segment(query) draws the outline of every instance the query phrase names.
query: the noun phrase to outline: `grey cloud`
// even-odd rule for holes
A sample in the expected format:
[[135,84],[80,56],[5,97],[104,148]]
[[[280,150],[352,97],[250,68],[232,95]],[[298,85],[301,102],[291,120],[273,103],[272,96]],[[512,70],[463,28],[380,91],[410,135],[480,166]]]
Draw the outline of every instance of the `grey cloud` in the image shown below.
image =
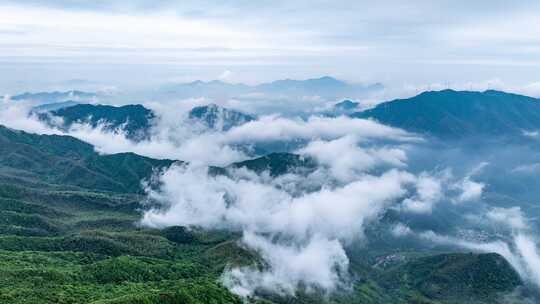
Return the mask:
[[[530,13],[538,10],[540,4],[536,1],[522,1],[515,3],[504,1],[379,1],[292,1],[201,1],[48,1],[32,0],[23,2],[6,0],[0,3],[16,7],[58,10],[72,12],[91,12],[102,15],[129,15],[141,17],[163,14],[175,15],[178,19],[212,23],[218,27],[227,27],[239,32],[253,30],[265,41],[276,41],[277,46],[270,55],[262,49],[253,49],[243,44],[229,45],[215,39],[209,41],[210,49],[228,49],[231,56],[217,57],[211,52],[194,61],[191,54],[170,52],[166,55],[153,53],[143,57],[144,51],[133,52],[110,48],[111,43],[93,46],[95,50],[105,48],[96,54],[84,46],[66,53],[52,52],[57,55],[38,58],[40,64],[49,63],[59,66],[69,59],[80,69],[91,62],[94,68],[108,69],[110,64],[124,63],[131,66],[125,75],[142,68],[140,63],[184,66],[219,66],[222,71],[233,65],[239,66],[238,80],[260,80],[273,67],[276,78],[289,76],[293,72],[302,75],[297,77],[306,78],[315,74],[334,74],[356,80],[413,81],[477,81],[497,77],[512,77],[521,80],[535,81],[536,69],[530,64],[540,60],[538,56],[538,18]],[[49,48],[31,48],[29,41],[26,56],[6,58],[12,62],[27,63]],[[499,65],[503,61],[522,68],[519,72]],[[205,53],[209,45],[200,45]],[[444,65],[444,73],[440,71],[440,65]],[[66,40],[65,45],[75,45]],[[214,79],[220,72],[214,72]],[[212,74],[204,74],[205,79]],[[159,67],[162,72],[167,68]],[[521,24],[533,24],[527,27]],[[126,56],[114,56],[119,53]]]

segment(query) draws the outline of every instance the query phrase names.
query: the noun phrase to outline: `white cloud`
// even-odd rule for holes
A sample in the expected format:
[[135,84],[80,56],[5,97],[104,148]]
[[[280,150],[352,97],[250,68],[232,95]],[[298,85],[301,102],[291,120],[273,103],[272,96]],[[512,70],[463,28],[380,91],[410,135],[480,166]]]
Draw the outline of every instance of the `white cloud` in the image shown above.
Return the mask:
[[407,225],[400,223],[398,223],[392,227],[391,231],[392,235],[396,236],[397,237],[402,237],[407,236],[413,233],[413,231]]
[[[74,124],[66,133],[50,127],[29,114],[33,104],[25,102],[3,102],[0,109],[0,123],[13,128],[43,134],[61,134],[70,135],[93,144],[98,152],[107,154],[125,152],[132,152],[150,157],[175,159],[214,165],[224,166],[233,162],[247,159],[245,153],[240,147],[269,141],[332,140],[348,135],[353,136],[359,141],[377,140],[381,139],[414,142],[422,139],[402,130],[385,126],[373,121],[343,117],[334,118],[311,116],[305,120],[296,118],[286,118],[275,115],[265,116],[225,132],[215,132],[207,129],[202,125],[188,119],[188,113],[194,106],[209,104],[207,99],[189,99],[177,102],[163,103],[150,102],[145,104],[159,115],[151,130],[151,138],[137,143],[127,139],[122,129],[110,130],[104,126],[94,128],[84,124]],[[398,149],[381,149],[372,151],[366,150],[368,154],[377,155],[376,159],[390,163],[404,161],[404,156]]]
[[540,81],[538,82],[534,82],[526,85],[522,88],[517,91],[520,92],[526,95],[537,97],[540,97]]
[[511,208],[494,208],[488,212],[487,218],[492,221],[497,225],[505,225],[510,227],[514,230],[512,234],[509,238],[488,242],[479,242],[467,241],[452,237],[439,235],[432,231],[424,232],[417,234],[422,238],[438,244],[453,245],[475,251],[489,253],[494,252],[499,254],[504,257],[523,279],[533,283],[540,288],[540,256],[538,253],[537,243],[533,237],[526,232],[528,228],[519,207],[513,207]]
[[220,74],[218,78],[225,81],[230,80],[230,79],[233,75],[233,71],[232,73],[230,70],[226,70],[224,71]]
[[318,163],[329,167],[333,176],[342,181],[348,181],[355,177],[358,173],[371,169],[375,167],[384,165],[403,168],[407,159],[405,151],[397,148],[360,148],[359,140],[356,136],[348,135],[337,139],[328,141],[320,140],[311,141],[308,145],[298,151],[299,154],[310,156],[315,158]]
[[[167,114],[163,120],[159,121],[155,127],[156,132],[150,141],[132,145],[133,151],[149,156],[158,156],[156,153],[148,154],[151,148],[159,149],[173,145],[176,149],[167,149],[160,156],[215,165],[223,165],[246,158],[243,152],[234,147],[238,145],[248,145],[272,141],[293,141],[304,140],[309,141],[313,139],[329,140],[336,139],[351,134],[360,140],[381,139],[395,140],[408,142],[421,140],[419,138],[401,130],[384,126],[372,121],[342,117],[336,118],[311,117],[306,120],[284,118],[277,116],[264,116],[256,121],[252,121],[224,132],[204,132],[194,127],[191,122],[182,122],[182,116]],[[367,151],[376,160],[382,160],[390,164],[401,164],[406,158],[398,149],[381,149],[377,150]],[[110,153],[114,151],[102,149]],[[361,149],[352,153],[360,153]]]
[[532,238],[522,234],[518,234],[515,239],[516,250],[518,251],[524,262],[527,268],[530,279],[538,285],[536,286],[540,286],[540,257],[538,253],[537,245]]
[[463,192],[457,197],[457,202],[465,202],[477,200],[482,196],[483,190],[485,186],[484,184],[473,181],[467,176],[461,183],[456,186]]
[[[515,173],[526,174],[534,174],[540,171],[540,163],[532,163],[530,164],[520,165],[513,168],[511,172]],[[539,135],[538,134],[534,136],[536,137]]]
[[[207,228],[222,228],[226,227],[238,229],[243,228],[266,233],[284,233],[299,238],[304,238],[316,232],[327,237],[351,240],[361,232],[365,220],[373,219],[385,206],[406,193],[405,185],[414,182],[414,176],[408,173],[392,170],[380,176],[363,175],[342,187],[333,189],[325,187],[318,191],[296,197],[260,179],[234,179],[224,176],[208,177],[205,168],[189,166],[187,167],[173,167],[162,175],[163,187],[158,191],[150,191],[150,197],[171,204],[167,210],[153,210],[146,213],[142,222],[152,226],[170,225],[174,223],[186,225],[195,225]],[[305,177],[298,176],[291,181],[292,184]],[[230,199],[235,200],[232,205]]]
[[490,164],[486,162],[482,162],[475,167],[460,181],[454,184],[453,187],[456,190],[460,191],[459,195],[454,199],[454,203],[461,203],[479,200],[481,197],[486,184],[479,182],[473,180],[473,177],[478,174],[481,173],[484,168]]
[[259,253],[268,264],[269,269],[265,272],[251,267],[235,268],[225,272],[222,278],[225,286],[229,287],[232,292],[244,297],[253,295],[253,290],[263,289],[283,294],[293,295],[301,283],[307,285],[308,291],[313,287],[328,291],[332,290],[346,278],[348,270],[349,261],[339,241],[320,238],[316,236],[309,240],[307,244],[299,246],[285,246],[273,243],[266,238],[250,233],[245,233],[242,242]]
[[420,237],[434,243],[440,244],[453,245],[480,252],[491,253],[495,252],[504,257],[522,277],[527,277],[525,266],[518,253],[513,252],[509,244],[503,241],[483,242],[485,243],[467,241],[447,236],[439,235],[432,231],[427,231],[419,234]]
[[431,213],[434,205],[435,204],[442,199],[443,195],[441,181],[424,173],[419,176],[416,183],[417,187],[417,193],[414,197],[405,199],[403,202],[402,207],[404,211],[415,213]]
[[13,101],[6,97],[3,102],[0,103],[0,125],[19,130],[23,130],[31,133],[48,134],[60,134],[60,131],[52,129],[42,122],[38,120],[35,116],[30,114],[31,108],[36,105],[32,102],[20,101]]
[[236,143],[250,141],[290,140],[297,139],[304,139],[308,140],[317,139],[334,139],[351,134],[366,139],[385,139],[408,140],[419,140],[419,138],[402,130],[385,126],[370,120],[356,119],[345,117],[330,118],[326,117],[311,116],[307,120],[282,118],[278,116],[265,116],[256,121],[253,121],[233,129],[223,136],[227,139],[227,141]]
[[[73,73],[84,74],[83,78],[108,79],[120,82],[130,82],[137,77],[137,85],[145,85],[150,80],[158,81],[177,76],[196,75],[205,79],[214,78],[225,69],[233,69],[246,83],[289,77],[302,78],[330,73],[356,81],[382,81],[396,83],[411,81],[415,83],[457,81],[475,81],[501,75],[510,79],[538,81],[535,66],[538,62],[538,18],[533,12],[539,8],[535,1],[521,1],[519,5],[500,2],[476,1],[473,8],[469,1],[407,2],[394,3],[384,2],[349,1],[333,5],[303,1],[260,2],[256,4],[212,1],[206,4],[190,1],[166,1],[168,5],[147,4],[139,6],[125,0],[120,3],[88,5],[78,1],[21,1],[5,0],[0,8],[0,38],[3,44],[0,54],[8,64],[1,65],[14,73],[5,73],[6,90],[11,90],[20,81],[38,82],[44,73],[56,78],[73,77]],[[518,70],[501,67],[505,65],[521,66]],[[441,68],[440,63],[451,63]],[[23,73],[18,63],[25,66]]]
[[[267,289],[293,295],[299,285],[332,291],[345,281],[349,262],[344,250],[346,245],[363,237],[365,227],[375,222],[389,208],[416,213],[428,214],[451,191],[455,192],[449,197],[452,202],[474,201],[481,198],[485,185],[475,180],[487,163],[481,163],[462,178],[453,178],[448,170],[438,174],[425,172],[415,175],[408,172],[406,146],[422,140],[404,131],[384,126],[372,121],[346,118],[310,117],[306,119],[291,119],[275,115],[262,118],[225,132],[208,131],[195,124],[186,122],[187,112],[194,106],[208,103],[203,99],[193,99],[169,104],[148,103],[159,115],[150,140],[137,143],[127,140],[122,130],[105,131],[104,126],[92,127],[76,124],[66,133],[94,144],[100,153],[131,152],[158,158],[172,158],[191,161],[191,166],[174,166],[159,176],[161,188],[149,190],[149,198],[162,204],[161,208],[155,208],[145,212],[142,224],[157,228],[174,225],[198,226],[207,229],[225,229],[243,232],[242,245],[258,252],[267,264],[267,268],[259,269],[250,267],[234,268],[223,274],[224,283],[234,292],[243,296],[250,295],[257,289]],[[247,158],[237,145],[283,140],[308,143],[297,153],[315,158],[322,167],[308,176],[289,174],[275,178],[241,169],[231,171],[229,176],[208,176],[206,164],[224,165]],[[484,243],[469,242],[425,232],[422,237],[437,243],[451,244],[484,252],[497,252],[507,258],[523,277],[539,282],[538,254],[534,240],[525,233],[527,223],[520,208],[491,208],[484,217],[497,225],[506,224],[515,231],[511,242],[499,241]],[[13,102],[8,99],[1,104],[0,123],[38,133],[61,133],[28,116],[31,104]],[[397,224],[390,229],[393,235],[402,237],[415,235],[411,228],[403,224]]]
[[160,179],[161,188],[149,191],[149,199],[162,203],[164,207],[147,211],[142,220],[143,224],[155,227],[181,225],[235,230],[244,232],[243,244],[249,248],[258,251],[268,265],[267,269],[262,270],[249,267],[229,270],[224,276],[224,282],[235,292],[241,295],[250,295],[259,288],[293,294],[299,284],[331,291],[340,284],[341,275],[347,272],[348,261],[342,246],[354,240],[363,238],[364,227],[369,223],[376,220],[386,209],[408,194],[408,186],[416,187],[416,178],[411,173],[395,170],[390,170],[380,175],[371,175],[359,173],[341,186],[332,186],[326,183],[333,178],[332,173],[325,178],[316,178],[322,188],[308,193],[299,191],[303,180],[311,178],[289,174],[286,179],[276,180],[248,173],[244,170],[234,171],[228,176],[208,176],[206,167],[176,166],[163,173]]
[[522,230],[527,228],[527,225],[523,215],[520,207],[516,207],[506,208],[495,207],[488,211],[486,215],[488,219],[494,222],[498,225],[506,225],[513,229]]

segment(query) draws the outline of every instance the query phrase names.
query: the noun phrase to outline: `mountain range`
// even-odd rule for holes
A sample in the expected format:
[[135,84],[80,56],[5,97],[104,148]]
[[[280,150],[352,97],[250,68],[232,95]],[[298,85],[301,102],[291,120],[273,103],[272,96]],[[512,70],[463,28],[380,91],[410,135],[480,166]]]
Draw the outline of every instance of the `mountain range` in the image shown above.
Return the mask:
[[302,98],[308,96],[317,96],[326,100],[335,100],[347,98],[358,98],[383,89],[383,85],[379,83],[368,85],[350,83],[327,76],[322,76],[324,77],[302,80],[285,79],[257,85],[235,84],[227,83],[219,80],[215,80],[207,82],[198,80],[190,83],[170,84],[165,86],[156,94],[168,97],[184,98],[193,97],[205,97],[221,99],[239,98],[250,99],[293,99]]
[[[221,272],[232,263],[243,265],[257,260],[256,254],[237,245],[238,235],[221,232],[190,230],[180,227],[171,227],[163,230],[137,228],[133,223],[140,216],[136,202],[142,190],[140,181],[148,178],[156,171],[172,165],[175,160],[156,160],[130,153],[98,155],[91,145],[69,136],[36,135],[0,126],[0,203],[4,207],[0,211],[0,256],[4,256],[0,273],[1,286],[10,286],[11,290],[23,288],[38,274],[28,270],[32,259],[41,259],[40,276],[47,276],[49,282],[38,285],[24,295],[38,301],[41,292],[54,303],[56,295],[71,301],[81,301],[83,297],[113,298],[115,303],[209,303],[241,303],[241,300],[216,283]],[[502,257],[496,254],[446,253],[435,252],[409,256],[404,254],[399,260],[394,260],[395,253],[381,251],[374,245],[369,254],[350,251],[352,278],[356,289],[331,296],[335,303],[459,303],[467,300],[476,303],[496,303],[499,293],[510,292],[523,284],[518,275]],[[232,164],[215,172],[224,175],[229,168],[246,168],[259,172],[267,170],[273,177],[304,168],[312,171],[318,166],[314,160],[287,153],[273,153],[262,157]],[[260,295],[274,303],[323,303],[327,297],[319,293],[299,293],[294,299],[277,295]],[[395,266],[381,266],[381,261],[370,262],[367,256],[383,256]],[[57,288],[68,288],[77,291],[61,296]],[[8,299],[4,288],[0,286],[0,300]],[[136,291],[131,289],[133,285],[141,284]],[[10,263],[15,254],[18,263]],[[10,295],[15,302],[20,296]],[[108,291],[100,291],[103,285]]]
[[47,135],[37,135],[0,126],[0,174],[0,180],[15,180],[22,184],[40,183],[44,184],[68,186],[105,191],[126,192],[134,193],[141,192],[141,180],[149,178],[155,169],[169,167],[174,161],[170,160],[157,160],[130,153],[124,153],[108,155],[101,155],[94,151],[94,146],[69,136]]
[[[141,105],[133,105],[117,106],[86,104],[75,104],[57,109],[53,107],[52,110],[47,110],[46,105],[34,108],[34,113],[37,113],[38,118],[51,126],[66,131],[75,124],[87,124],[94,128],[100,125],[107,131],[114,131],[120,129],[125,132],[127,138],[136,141],[144,140],[149,138],[152,126],[157,116],[152,110],[148,109]],[[232,128],[256,119],[255,116],[247,114],[234,110],[221,107],[215,104],[207,104],[209,105],[195,107],[189,111],[188,118],[195,123],[199,123],[206,128],[216,131],[226,131]]]
[[[238,244],[242,236],[237,232],[180,227],[140,227],[141,215],[156,203],[143,195],[152,185],[154,175],[171,166],[186,164],[182,160],[149,158],[132,153],[98,154],[92,145],[70,136],[33,134],[0,126],[0,302],[13,303],[44,302],[103,303],[230,303],[239,304],[243,301],[219,283],[224,270],[230,267],[256,264],[264,267],[258,252]],[[370,244],[350,244],[344,248],[350,261],[349,281],[351,288],[329,294],[316,289],[309,292],[301,288],[295,297],[261,292],[253,303],[382,303],[403,304],[504,303],[508,299],[520,299],[522,289],[531,292],[527,284],[505,258],[495,253],[472,253],[460,247],[424,245],[416,240],[400,240],[390,234],[396,223],[407,223],[413,229],[458,225],[451,222],[457,204],[451,203],[432,213],[430,220],[412,215],[401,215],[390,208],[378,223],[371,223],[366,230]],[[414,97],[382,103],[371,109],[351,114],[360,104],[349,100],[337,103],[334,115],[350,115],[355,118],[373,119],[387,125],[446,140],[482,136],[515,136],[540,129],[540,108],[537,99],[497,91],[473,92],[445,90],[438,92],[426,92]],[[121,127],[134,141],[146,139],[158,114],[140,105],[116,106],[77,104],[60,108],[35,110],[39,118],[64,130],[82,121],[93,127],[103,124],[111,130]],[[287,173],[310,175],[322,166],[315,158],[284,152],[272,145],[268,151],[253,158],[209,169],[214,178],[244,168],[277,180],[287,179]],[[211,104],[191,109],[188,117],[214,130],[223,131],[256,119],[255,116]],[[495,206],[514,197],[502,189],[492,189],[493,181],[483,192]],[[523,211],[527,205],[536,210],[536,204],[524,202]],[[430,151],[429,158],[445,157]],[[407,169],[413,171],[412,159]]]
[[374,108],[365,111],[353,113],[351,117],[373,119],[383,124],[404,129],[408,131],[449,139],[488,136],[521,136],[527,132],[534,132],[540,129],[540,100],[531,97],[491,90],[483,92],[444,90],[425,92],[411,98],[395,100],[379,104]]
[[[476,92],[464,91],[445,90],[426,92],[407,99],[399,99],[381,103],[369,110],[357,111],[359,103],[348,100],[341,101],[324,114],[329,116],[348,115],[354,118],[372,119],[386,125],[403,129],[412,132],[444,139],[459,139],[484,136],[521,137],[528,134],[535,134],[540,128],[540,103],[538,99],[521,95],[495,91]],[[156,114],[140,105],[131,105],[119,107],[87,104],[78,104],[51,110],[49,114],[64,119],[61,127],[65,129],[77,122],[86,122],[94,127],[99,123],[105,123],[108,129],[123,127],[130,139],[139,140],[147,138]],[[211,129],[223,131],[256,119],[255,116],[218,106],[213,104],[193,108],[189,113],[189,118],[194,119]],[[54,125],[48,114],[40,113],[40,118]]]
[[38,103],[43,104],[48,103],[52,103],[68,101],[89,102],[93,100],[99,96],[95,93],[75,90],[67,91],[41,92],[33,93],[27,92],[9,97],[12,101],[29,101]]

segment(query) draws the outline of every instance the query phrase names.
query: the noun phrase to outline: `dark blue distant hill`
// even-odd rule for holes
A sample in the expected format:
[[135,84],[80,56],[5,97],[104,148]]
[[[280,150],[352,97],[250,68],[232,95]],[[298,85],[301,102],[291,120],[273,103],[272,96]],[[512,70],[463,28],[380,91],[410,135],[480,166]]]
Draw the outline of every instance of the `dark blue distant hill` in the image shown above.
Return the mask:
[[169,84],[161,88],[159,94],[170,98],[207,97],[215,99],[242,98],[246,98],[296,99],[308,96],[317,96],[325,100],[336,100],[348,98],[357,98],[378,90],[383,89],[383,85],[379,83],[366,85],[362,84],[351,83],[328,76],[302,80],[287,79],[264,83],[257,85],[248,85],[240,83],[229,83],[217,80],[205,82],[200,80],[187,83]]
[[356,109],[359,105],[359,103],[358,102],[354,102],[350,100],[344,100],[334,105],[334,109],[347,111]]
[[94,93],[80,91],[76,90],[70,90],[72,91],[59,92],[61,91],[47,92],[42,92],[32,93],[28,92],[10,97],[11,100],[18,101],[27,101],[38,102],[43,104],[48,103],[53,103],[66,101],[70,100],[75,101],[89,101],[98,96]]
[[368,92],[379,90],[384,87],[379,83],[371,85],[353,84],[328,76],[322,76],[324,77],[302,80],[285,79],[259,85],[255,87],[256,91],[268,93],[275,93],[287,95],[300,96],[304,95],[308,96],[317,95],[326,98],[343,98],[349,96],[360,96]]
[[32,108],[32,111],[37,113],[42,112],[47,112],[59,110],[63,108],[71,107],[76,105],[79,104],[78,102],[69,100],[67,101],[59,102],[43,104]]
[[376,120],[383,124],[404,129],[413,132],[432,135],[443,138],[459,138],[479,136],[504,136],[523,135],[525,131],[533,132],[540,129],[540,101],[535,98],[492,90],[481,92],[445,90],[425,92],[409,99],[402,99],[381,103],[372,109],[352,114],[351,116],[357,118],[368,118]]

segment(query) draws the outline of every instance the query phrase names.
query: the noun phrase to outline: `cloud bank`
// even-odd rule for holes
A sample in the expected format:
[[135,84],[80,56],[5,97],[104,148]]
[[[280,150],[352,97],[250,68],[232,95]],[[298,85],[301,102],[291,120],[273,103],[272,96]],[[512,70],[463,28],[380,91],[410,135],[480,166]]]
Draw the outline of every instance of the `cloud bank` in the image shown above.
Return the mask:
[[[449,206],[463,208],[480,204],[489,185],[482,180],[484,174],[492,165],[482,161],[460,175],[447,166],[424,167],[411,164],[410,154],[419,144],[429,144],[418,136],[368,120],[333,117],[310,116],[299,118],[268,115],[226,131],[211,130],[185,119],[192,106],[207,103],[203,98],[168,104],[147,103],[158,114],[149,139],[137,143],[127,139],[123,129],[108,130],[104,124],[94,128],[84,124],[76,124],[64,132],[46,125],[30,114],[32,103],[6,101],[1,103],[0,124],[36,133],[70,135],[91,143],[101,153],[133,152],[151,157],[186,160],[191,163],[173,167],[157,176],[160,187],[147,189],[148,200],[159,205],[144,213],[141,224],[159,228],[176,225],[209,229],[223,229],[242,233],[239,245],[258,253],[264,264],[228,268],[222,276],[222,283],[232,291],[244,297],[256,296],[259,291],[271,291],[293,296],[299,289],[329,292],[347,287],[349,272],[348,246],[366,241],[366,230],[380,224],[380,219],[390,210],[401,215],[428,219]],[[540,285],[539,257],[533,232],[520,207],[489,207],[483,215],[473,214],[483,222],[506,227],[504,238],[480,242],[428,231],[421,231],[402,223],[393,224],[390,231],[394,237],[407,238],[419,237],[434,244],[449,245],[482,252],[496,252],[504,256],[523,278]],[[290,173],[276,177],[243,169],[229,169],[227,175],[209,174],[208,165],[226,166],[233,162],[255,157],[253,145],[274,143],[291,144],[291,151],[316,161],[317,169],[308,173]],[[463,216],[449,213],[448,217]],[[520,166],[515,172],[525,171]]]
[[[227,175],[210,175],[206,166],[187,165],[175,166],[158,176],[161,187],[148,190],[148,197],[154,203],[158,202],[162,205],[146,211],[141,224],[157,228],[176,225],[209,229],[225,229],[242,233],[241,245],[259,254],[266,267],[247,266],[229,269],[222,275],[223,283],[232,291],[242,296],[253,296],[262,291],[269,291],[292,295],[299,289],[331,292],[347,285],[349,259],[346,254],[346,246],[365,239],[365,229],[370,225],[375,225],[388,209],[425,214],[430,213],[435,204],[447,197],[462,180],[442,174],[423,172],[416,174],[408,172],[406,151],[399,141],[393,144],[373,142],[373,133],[365,137],[347,135],[334,139],[315,139],[296,152],[307,157],[313,157],[319,165],[317,170],[306,175],[290,173],[274,178],[264,173],[259,174],[245,169],[230,169]],[[396,227],[396,234],[405,235],[410,231],[402,227]],[[272,132],[258,136],[267,139]],[[306,130],[294,134],[305,134]],[[384,132],[374,134],[385,136]]]

